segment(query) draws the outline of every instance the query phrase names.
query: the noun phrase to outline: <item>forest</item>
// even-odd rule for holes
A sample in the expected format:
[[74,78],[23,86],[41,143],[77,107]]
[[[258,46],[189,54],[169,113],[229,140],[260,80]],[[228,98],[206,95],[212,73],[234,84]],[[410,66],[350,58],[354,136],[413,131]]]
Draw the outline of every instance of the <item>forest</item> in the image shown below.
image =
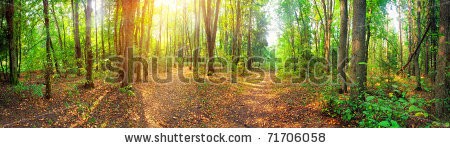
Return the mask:
[[0,8],[0,128],[21,127],[92,127],[105,128],[118,127],[171,128],[184,127],[207,128],[250,127],[315,128],[320,127],[347,128],[450,128],[450,53],[450,0],[1,0]]

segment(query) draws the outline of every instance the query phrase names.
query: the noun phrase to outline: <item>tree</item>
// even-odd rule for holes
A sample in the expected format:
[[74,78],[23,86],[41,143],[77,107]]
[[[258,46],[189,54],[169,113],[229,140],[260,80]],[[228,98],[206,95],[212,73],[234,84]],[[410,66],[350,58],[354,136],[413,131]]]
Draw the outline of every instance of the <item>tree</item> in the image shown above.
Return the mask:
[[[412,0],[408,0],[408,49],[410,58],[413,52],[414,45],[413,44],[413,27],[414,23],[413,21],[412,4]],[[414,70],[413,66],[409,65],[408,68],[408,74],[413,74],[413,70]]]
[[85,31],[86,35],[85,40],[85,50],[87,55],[86,66],[87,73],[86,74],[86,82],[85,87],[88,88],[93,88],[95,87],[92,75],[93,65],[93,55],[91,47],[91,27],[92,19],[91,17],[93,9],[92,8],[91,3],[92,5],[92,0],[87,0],[87,3],[85,11],[86,19],[85,23],[86,27]]
[[[324,28],[324,56],[326,61],[331,63],[330,55],[331,55],[330,49],[331,45],[331,27],[333,19],[334,6],[335,2],[334,0],[321,0],[324,17],[322,21],[322,25]],[[319,14],[320,19],[322,19],[322,17],[317,7],[317,0],[314,0],[315,5],[316,3],[316,8]],[[331,69],[327,69],[327,71],[329,70]]]
[[248,17],[249,21],[248,27],[247,44],[247,57],[249,58],[247,63],[247,68],[251,70],[252,68],[252,59],[249,59],[252,58],[252,32],[253,28],[252,30],[253,15],[253,11],[252,7],[254,4],[253,0],[252,0],[250,4],[249,11],[250,11],[249,14],[249,19]]
[[[239,59],[241,47],[242,40],[241,37],[241,22],[242,16],[241,1],[236,1],[236,9],[235,24],[233,34],[232,53],[232,57],[234,67],[235,65],[236,67],[239,62]],[[235,70],[235,68],[232,69]]]
[[133,38],[135,28],[135,24],[134,24],[136,8],[138,3],[138,0],[126,0],[122,1],[122,11],[128,13],[122,13],[122,26],[124,26],[120,29],[122,30],[123,36],[122,42],[123,46],[121,46],[121,53],[123,53],[124,57],[124,62],[123,67],[124,71],[124,75],[122,83],[122,87],[128,86],[131,81],[132,83],[133,79],[133,72],[132,68],[133,62],[131,62],[132,58],[129,58],[133,56],[134,36]]
[[400,60],[400,66],[403,66],[403,35],[402,18],[402,13],[401,4],[401,0],[398,0],[397,5],[397,11],[399,15],[398,17],[399,27],[399,45],[400,53],[399,53],[400,55],[399,60],[400,58],[399,62]]
[[448,71],[449,50],[450,46],[449,44],[450,34],[449,24],[450,20],[450,9],[446,9],[450,7],[450,0],[440,0],[440,19],[439,32],[441,35],[439,38],[439,45],[437,61],[437,72],[436,81],[434,86],[435,98],[439,99],[436,104],[436,110],[438,115],[442,115],[444,111],[444,100],[449,97]]
[[338,55],[338,70],[341,80],[342,78],[341,90],[342,94],[347,92],[347,83],[346,85],[347,77],[344,69],[347,64],[348,48],[347,50],[348,35],[347,37],[348,31],[348,7],[347,0],[340,0],[341,21],[340,32],[339,48]]
[[9,56],[10,80],[10,84],[15,85],[17,85],[19,83],[18,76],[17,65],[18,61],[17,56],[17,51],[15,39],[14,30],[14,15],[15,13],[14,0],[8,0],[7,3],[6,13],[7,29],[7,34],[6,36],[9,47]]
[[205,30],[206,34],[208,54],[209,61],[208,64],[208,75],[211,76],[214,72],[213,60],[214,56],[214,51],[216,43],[216,37],[218,20],[220,9],[221,0],[216,0],[215,6],[215,10],[213,12],[213,7],[212,0],[205,0],[208,1],[202,0],[201,1],[201,6],[203,14]]
[[83,68],[82,59],[82,55],[80,39],[79,26],[79,16],[78,11],[79,7],[78,0],[71,0],[72,9],[73,19],[73,27],[75,47],[75,53],[76,61],[78,69],[78,75],[81,76],[81,69]]
[[[56,16],[56,13],[54,9],[54,5],[52,5],[51,8],[51,10],[53,14],[55,25],[57,29],[59,45],[61,51],[62,50],[64,49],[62,36],[61,34],[61,30],[59,26],[58,20]],[[55,51],[55,47],[54,49],[52,45],[53,57],[53,58],[55,62],[55,68],[58,75],[62,75],[61,74],[59,66],[58,61],[57,55],[58,56]]]
[[421,39],[420,35],[422,34],[421,27],[421,2],[422,1],[418,0],[417,5],[418,10],[417,11],[417,23],[418,33],[415,39],[415,45],[418,46],[418,51],[416,55],[415,53],[413,58],[414,68],[416,70],[414,70],[416,78],[416,90],[422,90],[421,81],[421,77],[419,61],[420,49],[421,49],[420,44],[422,43],[419,43]]
[[49,23],[50,25],[49,18],[49,7],[48,0],[43,0],[43,2],[44,10],[43,8],[44,14],[44,18],[46,37],[46,52],[45,71],[45,83],[46,87],[45,96],[46,99],[50,99],[52,97],[51,88],[52,90],[51,83],[52,66],[51,61],[51,50],[50,52],[51,45],[50,30]]
[[364,92],[366,88],[367,72],[367,50],[365,41],[366,29],[366,0],[354,0],[353,7],[353,24],[352,47],[352,62],[351,60],[352,65],[351,67],[352,73],[351,75],[354,81],[351,89],[351,93],[353,100],[358,98],[362,100]]
[[194,52],[192,58],[193,56],[193,63],[194,71],[197,72],[198,68],[198,62],[200,46],[200,8],[198,7],[199,5],[199,0],[194,0],[194,4],[195,18],[194,37],[194,42],[193,40],[194,48]]
[[[429,55],[430,57],[430,64],[431,64],[429,69],[433,69],[430,71],[437,71],[436,61],[438,45],[438,36],[437,17],[437,11],[436,9],[438,8],[436,4],[436,0],[429,0],[429,8],[430,8],[429,12],[430,12],[429,16],[429,20],[431,25],[431,29],[430,31],[431,35],[429,36],[431,44],[431,51]],[[436,82],[435,81],[436,76],[434,72],[431,76],[432,82]]]

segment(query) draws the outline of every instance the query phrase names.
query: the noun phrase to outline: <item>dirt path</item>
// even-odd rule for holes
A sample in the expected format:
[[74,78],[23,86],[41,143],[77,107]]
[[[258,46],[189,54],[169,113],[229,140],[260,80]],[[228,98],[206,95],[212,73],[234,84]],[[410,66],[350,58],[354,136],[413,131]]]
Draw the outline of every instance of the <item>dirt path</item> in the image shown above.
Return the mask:
[[[97,80],[95,90],[82,89],[83,78],[62,79],[54,84],[54,98],[50,100],[28,97],[21,99],[14,99],[14,103],[0,104],[0,127],[277,127],[341,127],[339,121],[321,114],[317,97],[319,88],[302,86],[290,84],[273,84],[268,75],[258,84],[245,82],[241,76],[238,84],[225,83],[221,84],[201,83],[184,83],[178,80],[178,76],[175,72],[173,75],[174,81],[166,84],[158,84],[154,82],[134,84],[134,97],[118,91],[118,84],[112,84]],[[0,102],[6,98],[20,98],[19,94],[10,93],[0,96]],[[191,75],[186,68],[186,76]],[[7,87],[1,87],[0,89],[7,89]],[[162,74],[162,78],[166,77]]]
[[218,85],[193,83],[183,83],[177,80],[167,84],[144,83],[135,85],[137,97],[142,98],[143,110],[147,123],[146,127],[341,127],[339,121],[322,115],[316,99],[316,95],[305,88],[298,85],[288,84],[273,84],[267,75],[262,82],[257,84],[241,82],[234,84],[227,83]]

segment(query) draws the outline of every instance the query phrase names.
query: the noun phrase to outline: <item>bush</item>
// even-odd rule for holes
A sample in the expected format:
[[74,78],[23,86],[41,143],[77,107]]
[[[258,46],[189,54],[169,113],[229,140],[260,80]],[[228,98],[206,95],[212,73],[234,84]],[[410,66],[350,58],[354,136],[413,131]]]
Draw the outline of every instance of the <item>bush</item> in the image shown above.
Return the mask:
[[44,88],[44,85],[40,84],[38,85],[36,84],[26,85],[22,83],[19,83],[19,84],[13,87],[12,90],[14,93],[22,95],[21,97],[26,97],[27,94],[31,94],[33,96],[39,97],[43,97],[43,93],[42,89]]
[[[400,98],[394,95],[366,95],[366,101],[348,99],[348,96],[343,95],[339,96],[332,88],[327,88],[323,95],[323,105],[324,103],[323,111],[327,114],[333,117],[339,117],[345,122],[354,124],[360,127],[379,128],[389,128],[408,127],[408,122],[412,118],[428,119],[430,116],[424,108],[432,107],[434,100],[426,101],[425,99],[414,97],[406,98],[404,92]],[[423,126],[430,126],[430,124],[428,123]]]
[[133,90],[133,87],[130,85],[126,86],[121,88],[119,88],[119,92],[123,94],[126,94],[130,97],[134,97],[136,96]]

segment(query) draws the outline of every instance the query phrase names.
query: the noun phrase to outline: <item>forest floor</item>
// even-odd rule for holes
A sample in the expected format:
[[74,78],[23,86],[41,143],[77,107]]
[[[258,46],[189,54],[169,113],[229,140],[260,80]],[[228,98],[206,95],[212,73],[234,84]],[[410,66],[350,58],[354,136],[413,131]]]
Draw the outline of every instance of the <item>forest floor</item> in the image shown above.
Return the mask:
[[[0,94],[0,127],[147,127],[151,128],[168,127],[291,127],[345,127],[339,120],[322,114],[319,100],[320,88],[311,86],[302,86],[287,83],[279,84],[272,83],[267,75],[257,84],[240,81],[236,84],[228,83],[219,84],[201,83],[183,83],[177,79],[177,74],[173,73],[175,80],[166,84],[157,84],[153,82],[143,83],[137,83],[133,85],[133,92],[128,93],[119,91],[119,84],[107,83],[100,79],[95,82],[97,88],[89,90],[82,87],[83,77],[71,76],[58,79],[53,83],[53,99],[47,100],[35,96],[32,88],[24,88],[19,92],[14,91],[10,86],[2,84],[0,88],[1,92],[6,92]],[[42,83],[42,78],[38,77],[34,79],[26,78],[26,85]]]

